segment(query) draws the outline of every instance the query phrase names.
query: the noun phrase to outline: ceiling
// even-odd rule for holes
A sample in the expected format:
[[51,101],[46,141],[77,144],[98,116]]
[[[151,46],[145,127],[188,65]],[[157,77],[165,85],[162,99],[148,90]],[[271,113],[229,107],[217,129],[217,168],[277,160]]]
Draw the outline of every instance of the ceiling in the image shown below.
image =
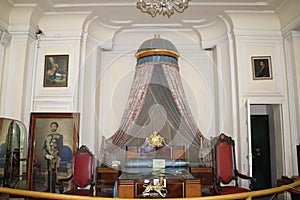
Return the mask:
[[41,11],[45,13],[89,13],[94,17],[98,18],[99,21],[105,25],[125,28],[146,27],[152,26],[170,28],[174,27],[179,28],[190,28],[195,26],[202,27],[212,24],[218,19],[220,15],[224,16],[224,13],[229,11],[234,12],[247,12],[251,13],[256,12],[262,12],[273,13],[287,2],[287,0],[191,0],[189,3],[189,7],[182,13],[176,13],[170,17],[158,15],[156,17],[152,17],[148,14],[142,12],[136,8],[136,2],[139,0],[10,0],[10,2],[16,6],[29,4],[38,6]]

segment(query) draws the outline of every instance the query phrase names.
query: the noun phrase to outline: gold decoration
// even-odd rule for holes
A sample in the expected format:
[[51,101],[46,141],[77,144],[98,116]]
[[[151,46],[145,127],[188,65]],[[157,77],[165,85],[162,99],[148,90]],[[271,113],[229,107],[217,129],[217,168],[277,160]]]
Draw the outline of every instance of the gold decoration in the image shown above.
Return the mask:
[[157,133],[159,132],[154,132],[149,136],[148,141],[149,139],[149,144],[150,146],[159,147],[163,146],[162,141],[163,143],[163,137],[162,137]]
[[179,13],[183,13],[186,8],[188,8],[188,2],[191,0],[139,0],[136,5],[138,9],[140,9],[142,12],[150,14],[153,18],[154,17],[158,14],[165,16],[167,15],[169,17],[174,14],[175,11]]
[[143,186],[145,189],[142,194],[145,197],[150,196],[150,192],[153,191],[157,192],[161,197],[166,197],[167,190],[165,189],[164,184],[164,177],[161,175],[157,184],[155,185],[154,186],[152,182],[151,182],[148,184],[144,184]]

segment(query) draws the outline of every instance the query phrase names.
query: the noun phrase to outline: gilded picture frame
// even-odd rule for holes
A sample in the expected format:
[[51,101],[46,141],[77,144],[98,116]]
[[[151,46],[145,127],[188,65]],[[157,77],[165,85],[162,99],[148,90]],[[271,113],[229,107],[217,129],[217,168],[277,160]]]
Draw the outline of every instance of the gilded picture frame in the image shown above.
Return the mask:
[[[74,152],[77,150],[79,140],[78,136],[79,124],[79,113],[31,113],[30,122],[28,153],[27,174],[27,189],[35,191],[51,192],[55,192],[56,184],[56,180],[60,178],[66,178],[72,174],[72,160]],[[71,183],[69,183],[69,187],[71,187]]]
[[254,56],[252,58],[251,56],[252,66],[253,79],[256,80],[266,80],[273,79],[272,73],[272,69],[271,56]]
[[47,55],[45,56],[44,73],[44,77],[43,86],[46,87],[67,87],[68,85],[68,81],[69,55]]

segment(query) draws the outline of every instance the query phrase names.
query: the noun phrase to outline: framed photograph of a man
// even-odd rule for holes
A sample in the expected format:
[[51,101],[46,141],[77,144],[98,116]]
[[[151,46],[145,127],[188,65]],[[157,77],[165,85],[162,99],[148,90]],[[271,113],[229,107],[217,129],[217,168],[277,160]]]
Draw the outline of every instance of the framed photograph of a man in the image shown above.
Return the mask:
[[[29,146],[27,170],[27,188],[30,190],[56,193],[56,180],[62,178],[66,178],[72,174],[72,164],[73,153],[78,149],[78,143],[79,113],[31,113],[29,139]],[[71,183],[68,184],[71,188]]]
[[47,55],[45,56],[44,75],[44,81],[43,86],[46,87],[67,87],[68,85],[68,71],[69,55]]
[[272,79],[272,69],[271,60],[271,56],[254,56],[256,57],[251,57],[252,63],[253,79],[256,80]]

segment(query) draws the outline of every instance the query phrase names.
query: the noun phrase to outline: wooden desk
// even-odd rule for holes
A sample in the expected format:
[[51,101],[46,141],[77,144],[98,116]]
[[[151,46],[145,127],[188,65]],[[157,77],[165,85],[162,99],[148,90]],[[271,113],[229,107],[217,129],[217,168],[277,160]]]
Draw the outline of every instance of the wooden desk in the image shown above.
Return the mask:
[[[200,178],[195,178],[187,172],[187,173],[183,178],[177,175],[166,177],[166,183],[167,197],[177,198],[194,197],[202,197],[202,188]],[[142,174],[138,173],[135,175],[130,172],[128,176],[124,171],[118,179],[118,198],[140,198],[145,188],[143,187],[145,179],[153,180],[153,177],[149,176],[149,179],[147,174]]]
[[[200,197],[202,196],[200,179],[172,180],[167,180],[166,188],[168,192],[167,197],[177,198],[194,197]],[[145,180],[118,180],[118,197],[121,198],[135,198],[142,197],[141,195],[145,188],[143,187],[144,181]]]
[[96,196],[105,197],[113,197],[113,192],[115,184],[120,174],[120,171],[112,168],[98,167],[97,170],[96,189]]
[[213,192],[212,194],[211,190],[213,186],[213,180],[214,178],[213,173],[213,169],[211,168],[192,168],[191,167],[190,172],[195,178],[199,178],[201,182],[202,188],[202,192],[203,196],[213,195]]

